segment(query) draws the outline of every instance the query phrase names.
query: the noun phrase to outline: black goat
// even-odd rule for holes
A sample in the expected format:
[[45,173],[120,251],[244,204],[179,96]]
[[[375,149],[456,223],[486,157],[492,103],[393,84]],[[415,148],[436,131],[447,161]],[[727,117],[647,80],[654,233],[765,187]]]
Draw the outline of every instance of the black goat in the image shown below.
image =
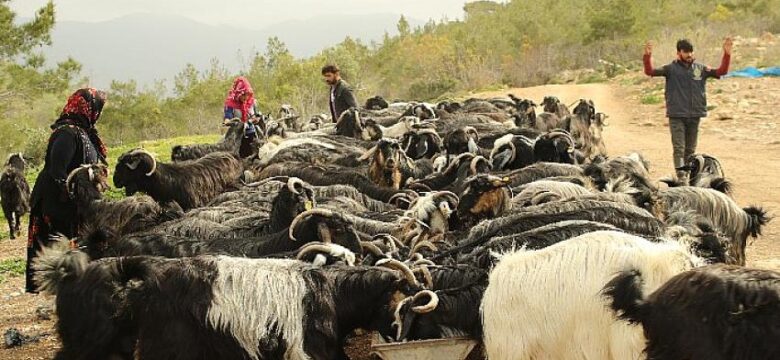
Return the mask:
[[246,124],[235,118],[229,125],[229,127],[223,138],[218,142],[214,144],[175,145],[172,149],[171,160],[175,162],[190,160],[195,160],[203,157],[208,154],[216,152],[227,152],[233,154],[238,155],[245,129],[246,126],[254,126],[251,124]]
[[371,98],[367,99],[365,105],[365,109],[374,110],[378,110],[387,109],[389,105],[387,101],[381,96],[378,95]]
[[648,358],[653,360],[690,359],[780,359],[780,326],[780,273],[767,270],[750,269],[731,265],[712,265],[687,271],[672,278],[646,298],[642,290],[642,274],[637,271],[630,271],[619,275],[606,285],[604,293],[619,318],[642,326],[647,340],[645,352]]
[[429,159],[442,151],[443,147],[442,139],[434,129],[419,129],[405,133],[401,139],[401,145],[407,156],[414,160],[425,158]]
[[21,234],[21,218],[30,211],[30,187],[26,180],[24,175],[26,163],[21,153],[16,153],[10,155],[5,165],[2,175],[0,175],[0,204],[2,205],[3,213],[8,223],[10,238],[14,239]]
[[[85,255],[77,251],[47,249],[36,263],[36,277],[43,290],[57,295],[58,331],[64,344],[56,358],[158,358],[217,359],[303,358],[320,359],[344,358],[343,347],[347,335],[358,328],[388,332],[397,300],[414,294],[422,288],[408,268],[397,262],[382,264],[401,270],[400,274],[386,269],[371,267],[316,267],[297,261],[204,256],[191,258],[169,259],[142,256],[115,258],[89,263]],[[428,306],[435,306],[435,297]],[[92,334],[88,338],[78,334]]]
[[351,185],[370,198],[389,203],[394,196],[408,192],[408,190],[397,190],[392,188],[379,186],[375,184],[364,175],[352,169],[334,166],[330,166],[324,167],[301,163],[285,163],[283,164],[274,164],[267,167],[258,175],[259,179],[264,179],[282,176],[297,177],[312,185],[319,186],[325,186],[341,184],[346,185]]
[[300,214],[288,227],[280,231],[256,237],[200,239],[170,235],[152,230],[148,232],[134,234],[119,238],[100,232],[95,232],[83,240],[91,258],[99,258],[111,256],[128,256],[145,255],[169,257],[184,257],[211,254],[219,254],[257,258],[274,255],[278,257],[294,257],[300,247],[311,242],[333,243],[344,247],[355,253],[360,253],[360,240],[353,227],[352,223],[339,214],[323,209],[313,209]]
[[490,158],[493,170],[497,171],[521,169],[536,162],[535,153],[535,141],[527,137],[520,135],[514,135],[510,134],[496,140],[493,149],[490,154]]
[[575,149],[576,143],[568,132],[561,130],[555,130],[544,134],[537,138],[534,144],[534,156],[537,161],[573,164],[577,164],[581,162]]
[[426,280],[428,288],[437,295],[438,303],[434,309],[424,306],[430,302],[430,293],[422,292],[400,303],[395,313],[396,340],[414,340],[433,339],[465,336],[475,339],[482,339],[482,328],[480,316],[480,307],[482,296],[488,283],[488,271],[465,265],[455,266],[445,266],[419,267]]
[[233,155],[228,153],[211,153],[195,161],[168,164],[158,163],[150,153],[142,149],[134,149],[120,156],[118,160],[113,178],[116,187],[125,188],[126,195],[132,195],[139,191],[143,191],[159,202],[175,201],[185,210],[206,205],[212,199],[221,193],[235,188],[243,171],[241,162]]
[[174,202],[161,206],[149,196],[143,195],[129,197],[115,201],[102,199],[102,192],[108,189],[107,179],[108,175],[108,167],[102,165],[87,165],[74,169],[69,175],[66,181],[66,187],[71,198],[75,201],[78,215],[80,233],[84,234],[99,229],[110,233],[116,236],[133,233],[182,216],[184,211]]

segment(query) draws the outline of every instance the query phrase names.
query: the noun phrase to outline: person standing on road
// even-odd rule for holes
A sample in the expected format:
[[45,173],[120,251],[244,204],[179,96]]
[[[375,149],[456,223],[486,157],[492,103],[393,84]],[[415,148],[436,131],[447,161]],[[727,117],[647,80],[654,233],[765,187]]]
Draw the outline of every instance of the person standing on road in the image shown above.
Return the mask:
[[358,106],[357,101],[349,84],[340,77],[340,69],[335,65],[327,65],[322,68],[321,72],[326,83],[330,86],[329,101],[329,107],[331,112],[332,120],[335,124],[343,112],[351,108],[357,108]]
[[723,46],[723,55],[720,67],[716,70],[695,61],[693,45],[686,39],[679,40],[676,45],[677,53],[677,59],[670,63],[659,68],[652,68],[652,55],[653,45],[648,41],[645,46],[643,61],[645,74],[649,76],[662,76],[666,77],[665,91],[666,115],[669,119],[669,124],[673,148],[673,159],[678,181],[688,184],[689,170],[686,165],[689,157],[696,152],[700,119],[707,116],[707,108],[705,84],[708,78],[719,78],[727,73],[729,67],[733,43],[732,38],[726,37]]

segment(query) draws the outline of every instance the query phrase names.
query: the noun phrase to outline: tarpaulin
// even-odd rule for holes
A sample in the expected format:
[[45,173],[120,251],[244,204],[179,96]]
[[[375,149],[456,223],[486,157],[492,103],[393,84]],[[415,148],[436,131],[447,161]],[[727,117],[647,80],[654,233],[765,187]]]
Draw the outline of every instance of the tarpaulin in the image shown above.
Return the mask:
[[748,67],[728,73],[725,77],[733,77],[754,78],[758,78],[768,76],[780,76],[780,66],[771,67],[760,69],[753,67]]

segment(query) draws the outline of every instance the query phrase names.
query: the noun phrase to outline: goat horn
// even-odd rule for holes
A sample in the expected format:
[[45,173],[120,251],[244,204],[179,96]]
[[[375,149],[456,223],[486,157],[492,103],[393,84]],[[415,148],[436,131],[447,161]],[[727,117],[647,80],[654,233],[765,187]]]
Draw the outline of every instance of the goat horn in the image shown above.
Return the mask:
[[454,193],[450,191],[439,191],[434,194],[434,197],[437,197],[442,196],[449,199],[453,204],[456,208],[459,203],[459,197]]
[[411,251],[412,254],[416,253],[420,250],[424,248],[426,248],[437,253],[438,249],[432,242],[425,240],[424,241],[420,241],[416,243],[413,247]]
[[487,162],[489,167],[491,166],[487,159],[482,156],[475,156],[471,161],[470,165],[471,175],[475,175],[479,172],[477,170],[477,166],[480,161],[484,161]]
[[300,249],[296,258],[296,259],[301,260],[308,254],[313,252],[324,253],[330,255],[332,252],[332,244],[319,242],[315,242],[306,245]]
[[157,162],[155,158],[151,153],[146,150],[142,148],[137,148],[132,151],[131,154],[136,155],[134,154],[139,154],[147,156],[150,158],[152,165],[151,164],[151,169],[148,173],[144,174],[147,176],[151,176],[156,170],[157,166]]
[[417,272],[421,273],[426,284],[426,287],[430,289],[434,287],[432,276],[430,271],[426,265],[419,265],[421,266],[414,268],[413,272],[417,273]]
[[[74,177],[78,172],[82,170],[90,167],[90,165],[83,165],[81,166],[76,168],[70,172],[66,179],[65,185],[66,191],[70,192],[70,185]],[[94,176],[90,176],[90,180],[92,180],[91,178]]]
[[294,194],[299,195],[300,195],[300,191],[296,190],[295,187],[296,185],[300,185],[302,189],[305,185],[305,183],[300,179],[296,177],[290,177],[287,182],[287,186],[288,190]]
[[462,128],[465,133],[467,134],[471,132],[472,133],[476,136],[476,139],[478,142],[479,138],[479,134],[477,130],[472,126],[466,126]]
[[297,241],[294,235],[294,233],[299,224],[303,219],[313,215],[319,215],[327,217],[332,217],[334,214],[334,212],[330,210],[322,208],[316,208],[310,210],[304,211],[294,218],[289,227],[289,238],[293,241]]
[[470,162],[472,160],[476,155],[472,153],[462,153],[455,158],[443,172],[444,173],[448,173],[458,168],[463,160],[468,157]]
[[563,137],[571,144],[570,149],[570,151],[574,149],[576,145],[576,142],[571,135],[567,132],[559,130],[555,130],[557,131],[551,131],[548,135],[550,138]]
[[414,254],[416,259],[412,264],[414,266],[436,266],[436,265],[433,261],[426,259],[421,255],[418,253],[419,254]]
[[400,271],[403,274],[404,278],[408,281],[410,285],[419,286],[420,285],[412,271],[407,265],[397,260],[393,259],[381,259],[374,265]]
[[705,161],[704,157],[702,154],[698,154],[695,158],[698,162],[696,171],[699,173],[701,172],[703,167],[704,167]]
[[375,154],[378,149],[378,145],[375,145],[358,158],[358,161],[364,161],[370,158]]
[[418,314],[422,314],[429,313],[435,310],[438,305],[439,299],[438,295],[432,291],[428,290],[422,290],[413,296],[412,303],[426,295],[430,297],[430,301],[426,305],[418,306],[413,307],[412,310]]
[[404,245],[399,239],[394,236],[390,234],[380,234],[374,237],[376,239],[383,238],[388,241],[385,242],[390,244],[387,245],[396,249],[395,249],[396,251],[398,247],[403,247]]
[[379,247],[372,243],[367,241],[360,241],[360,244],[361,248],[364,252],[366,251],[378,257],[386,257],[388,256],[384,253],[382,251]]

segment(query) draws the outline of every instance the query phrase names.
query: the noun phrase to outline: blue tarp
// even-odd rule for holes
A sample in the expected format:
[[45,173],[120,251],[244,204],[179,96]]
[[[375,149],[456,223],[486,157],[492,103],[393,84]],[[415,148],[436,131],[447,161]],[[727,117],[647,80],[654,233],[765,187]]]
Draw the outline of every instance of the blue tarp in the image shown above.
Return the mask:
[[780,76],[780,67],[776,66],[775,67],[771,67],[760,69],[753,67],[748,67],[728,73],[725,77],[733,77],[754,78],[758,78],[766,76]]

